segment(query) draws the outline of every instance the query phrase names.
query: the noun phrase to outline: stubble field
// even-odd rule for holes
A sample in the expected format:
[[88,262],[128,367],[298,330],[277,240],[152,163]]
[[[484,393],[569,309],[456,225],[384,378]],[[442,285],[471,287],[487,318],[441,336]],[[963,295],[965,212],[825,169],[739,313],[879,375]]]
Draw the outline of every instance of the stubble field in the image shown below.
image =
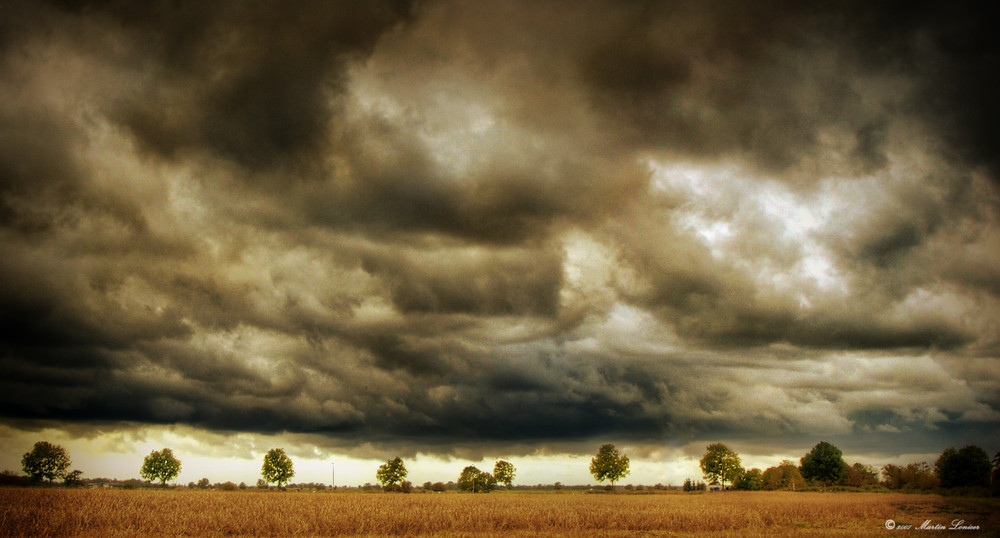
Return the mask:
[[[433,535],[464,536],[510,535],[519,536],[621,536],[634,535],[763,536],[802,535],[867,536],[926,535],[927,530],[902,530],[907,523],[918,527],[929,519],[933,525],[951,526],[955,520],[965,520],[964,526],[977,526],[980,530],[940,531],[950,535],[997,535],[1000,528],[1000,512],[996,499],[959,499],[928,495],[850,493],[732,492],[694,495],[678,494],[635,495],[583,494],[550,494],[501,492],[485,495],[461,494],[383,494],[256,491],[138,490],[75,490],[0,488],[0,534],[16,536],[221,536],[410,536]],[[886,529],[887,519],[896,521],[896,529]]]

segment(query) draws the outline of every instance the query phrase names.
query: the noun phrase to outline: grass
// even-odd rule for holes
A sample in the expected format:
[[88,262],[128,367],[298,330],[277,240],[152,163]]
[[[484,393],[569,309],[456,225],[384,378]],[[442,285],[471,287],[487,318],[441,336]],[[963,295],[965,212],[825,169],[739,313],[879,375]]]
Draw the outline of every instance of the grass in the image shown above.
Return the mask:
[[[957,518],[978,526],[985,535],[1000,535],[1000,511],[996,499],[947,499],[934,495],[852,493],[733,492],[699,495],[673,494],[641,495],[538,495],[514,492],[483,494],[385,494],[254,491],[143,490],[73,490],[0,488],[0,534],[15,536],[334,536],[484,536],[500,534],[519,536],[680,536],[772,536],[793,535],[874,536],[922,534],[927,531],[886,530],[886,519],[918,526],[926,520],[947,525]],[[962,530],[963,536],[977,533]]]

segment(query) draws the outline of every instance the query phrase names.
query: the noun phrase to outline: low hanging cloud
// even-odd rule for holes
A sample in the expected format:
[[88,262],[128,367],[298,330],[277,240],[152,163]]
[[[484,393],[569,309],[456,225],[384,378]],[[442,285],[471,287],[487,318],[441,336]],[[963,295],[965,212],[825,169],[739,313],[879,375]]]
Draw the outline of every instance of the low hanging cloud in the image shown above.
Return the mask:
[[765,455],[827,437],[859,453],[903,454],[974,442],[994,448],[999,420],[1000,228],[994,104],[984,77],[993,67],[984,19],[950,6],[914,6],[904,13],[869,4],[790,6],[737,2],[727,5],[592,2],[479,4],[442,2],[211,3],[13,2],[0,27],[0,384],[3,423],[12,428],[127,428],[175,424],[201,431],[302,435],[326,450],[448,454],[589,451],[595,440],[620,439],[641,447],[685,447],[704,440],[738,440]]

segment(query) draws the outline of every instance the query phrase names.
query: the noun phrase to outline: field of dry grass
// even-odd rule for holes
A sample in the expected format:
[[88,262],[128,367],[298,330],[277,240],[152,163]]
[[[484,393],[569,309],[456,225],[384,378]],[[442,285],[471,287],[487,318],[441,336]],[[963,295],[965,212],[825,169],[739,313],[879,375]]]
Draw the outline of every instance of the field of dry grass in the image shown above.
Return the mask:
[[957,518],[980,527],[982,532],[962,531],[960,535],[1000,534],[1000,506],[996,499],[958,499],[927,495],[852,493],[731,492],[699,495],[677,494],[644,495],[499,493],[484,495],[462,494],[383,494],[256,491],[142,490],[79,490],[0,488],[0,534],[20,536],[124,536],[149,535],[246,536],[423,535],[606,536],[635,535],[761,536],[792,535],[883,536],[906,535],[908,531],[885,529],[886,520],[918,526],[926,520],[948,526]]

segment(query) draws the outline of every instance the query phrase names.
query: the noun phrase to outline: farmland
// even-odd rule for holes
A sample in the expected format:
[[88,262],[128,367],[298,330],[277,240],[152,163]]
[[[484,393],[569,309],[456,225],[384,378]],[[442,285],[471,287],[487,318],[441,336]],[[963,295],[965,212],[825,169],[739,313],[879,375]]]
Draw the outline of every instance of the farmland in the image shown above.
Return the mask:
[[675,535],[721,536],[830,535],[839,536],[908,534],[904,529],[886,530],[885,521],[892,518],[900,528],[908,523],[918,527],[925,521],[950,527],[955,519],[979,527],[980,531],[963,531],[961,535],[996,534],[1000,527],[1000,507],[995,499],[962,499],[928,495],[856,493],[731,492],[710,494],[572,494],[505,492],[483,495],[450,493],[436,494],[404,494],[319,492],[73,489],[0,488],[0,534],[17,536],[60,535],[90,536],[191,535],[207,536],[424,535],[474,536],[495,534],[564,536]]

